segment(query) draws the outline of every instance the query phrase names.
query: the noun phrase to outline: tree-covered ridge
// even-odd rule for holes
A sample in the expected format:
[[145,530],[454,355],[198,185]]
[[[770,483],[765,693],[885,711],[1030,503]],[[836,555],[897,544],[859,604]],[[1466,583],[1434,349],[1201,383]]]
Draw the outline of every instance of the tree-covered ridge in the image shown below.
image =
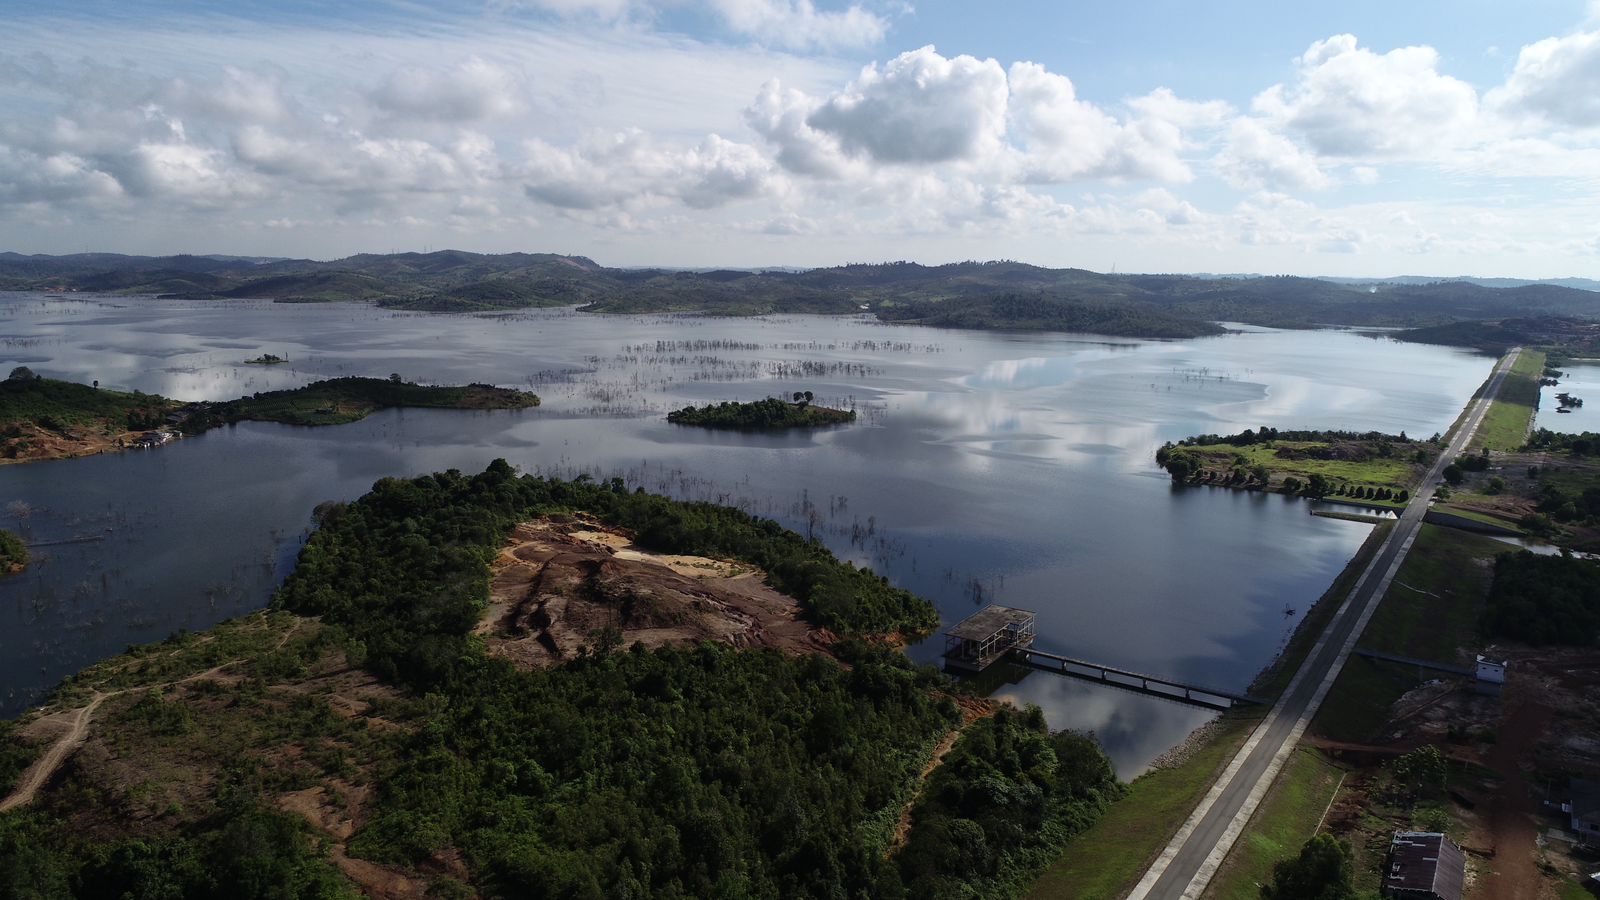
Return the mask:
[[21,368],[0,385],[0,456],[12,459],[44,458],[102,452],[136,441],[134,433],[163,428],[190,434],[238,421],[269,421],[308,426],[350,423],[383,408],[402,407],[462,409],[521,409],[540,405],[537,394],[482,384],[462,386],[426,386],[405,382],[396,375],[387,378],[343,377],[316,382],[300,388],[261,393],[231,401],[186,403],[157,395],[106,390],[95,386],[39,377]]
[[158,395],[107,390],[94,386],[41,377],[24,367],[16,367],[0,385],[0,427],[9,430],[22,423],[31,423],[50,430],[107,422],[121,430],[130,431],[157,427],[167,415],[182,405],[178,402]]
[[[585,257],[519,253],[492,255],[447,250],[429,253],[363,254],[338,260],[213,258],[200,256],[140,257],[93,253],[55,257],[0,254],[0,289],[111,291],[211,298],[266,298],[289,301],[362,300],[396,308],[466,312],[566,305],[604,313],[696,312],[717,315],[875,313],[881,320],[971,328],[1084,331],[1145,337],[1187,337],[1218,332],[1216,321],[1308,329],[1328,324],[1421,327],[1456,323],[1523,322],[1520,333],[1565,341],[1573,336],[1546,317],[1600,317],[1600,293],[1547,283],[1493,287],[1461,281],[1344,284],[1311,278],[1106,274],[1077,269],[1052,269],[1005,260],[928,266],[907,262],[847,265],[801,271],[682,271],[607,268]],[[1485,340],[1479,329],[1417,333],[1417,339],[1470,344]]]
[[1600,561],[1560,556],[1540,556],[1525,550],[1499,556],[1496,561],[1494,578],[1484,614],[1484,630],[1490,637],[1511,639],[1533,644],[1600,646]]
[[28,548],[17,535],[7,530],[0,529],[0,577],[22,571],[30,559]]
[[711,428],[757,430],[780,430],[794,428],[824,427],[852,422],[856,419],[856,411],[814,406],[809,403],[809,395],[801,395],[802,399],[792,403],[779,398],[772,397],[750,402],[725,402],[698,407],[689,406],[668,413],[667,419],[670,423]]

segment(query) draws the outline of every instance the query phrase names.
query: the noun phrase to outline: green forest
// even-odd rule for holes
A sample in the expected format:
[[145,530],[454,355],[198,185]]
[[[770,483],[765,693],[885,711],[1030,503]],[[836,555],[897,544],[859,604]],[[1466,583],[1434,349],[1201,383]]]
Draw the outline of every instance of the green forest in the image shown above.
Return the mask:
[[555,670],[524,671],[483,655],[471,635],[486,593],[487,561],[513,523],[540,514],[580,510],[636,532],[638,543],[660,551],[737,558],[765,568],[773,585],[797,597],[816,621],[849,638],[899,631],[921,633],[937,624],[931,605],[776,525],[727,508],[627,492],[619,480],[604,484],[520,477],[499,461],[477,477],[448,473],[407,481],[385,479],[363,500],[333,512],[305,549],[277,604],[343,626],[362,647],[368,667],[439,699],[439,713],[381,781],[379,814],[351,847],[374,858],[414,864],[447,847],[460,848],[497,895],[698,897],[897,896],[947,896],[949,883],[1003,881],[1087,824],[1118,789],[1108,763],[1091,740],[1047,736],[1041,717],[995,719],[962,740],[946,789],[930,789],[917,814],[930,825],[897,860],[887,856],[893,824],[929,746],[962,719],[942,676],[874,643],[848,638],[837,650],[848,670],[828,659],[706,645],[688,649],[611,649],[607,635],[597,633],[592,654]]
[[1491,638],[1508,638],[1532,644],[1591,646],[1600,645],[1600,562],[1575,557],[1538,555],[1525,551],[1500,555],[1496,560],[1494,577],[1484,614],[1484,630]]
[[668,413],[667,419],[670,423],[711,428],[751,430],[780,430],[796,428],[826,427],[855,421],[857,412],[810,405],[808,395],[801,394],[795,403],[772,397],[750,402],[724,402],[700,407],[688,406]]

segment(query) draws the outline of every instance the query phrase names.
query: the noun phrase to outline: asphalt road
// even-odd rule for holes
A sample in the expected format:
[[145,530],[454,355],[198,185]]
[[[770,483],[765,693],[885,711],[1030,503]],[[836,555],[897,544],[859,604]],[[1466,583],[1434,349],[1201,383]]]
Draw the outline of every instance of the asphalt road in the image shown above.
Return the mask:
[[1445,465],[1463,451],[1482,421],[1522,348],[1515,348],[1497,364],[1482,395],[1470,403],[1467,419],[1429,471],[1380,549],[1279,700],[1128,898],[1132,900],[1192,900],[1198,898],[1254,811],[1339,672],[1418,533]]

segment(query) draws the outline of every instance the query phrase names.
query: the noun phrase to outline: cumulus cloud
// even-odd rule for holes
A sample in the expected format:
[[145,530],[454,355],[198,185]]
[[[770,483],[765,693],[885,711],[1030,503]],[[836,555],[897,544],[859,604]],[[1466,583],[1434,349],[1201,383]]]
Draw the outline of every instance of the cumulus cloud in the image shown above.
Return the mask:
[[1234,121],[1228,128],[1225,146],[1212,162],[1223,179],[1235,187],[1247,189],[1292,190],[1320,190],[1331,186],[1333,181],[1321,167],[1315,157],[1281,134],[1275,132],[1258,119],[1243,117]]
[[1070,79],[1031,62],[1014,63],[1009,72],[1011,136],[1020,151],[1016,161],[1026,182],[1053,183],[1089,178],[1152,178],[1169,181],[1188,181],[1193,175],[1178,154],[1184,143],[1178,119],[1193,121],[1210,113],[1201,104],[1187,104],[1169,93],[1143,98],[1143,117],[1124,124],[1095,105],[1078,99]]
[[754,102],[745,111],[746,124],[775,148],[778,163],[786,169],[797,174],[837,179],[851,169],[851,163],[835,136],[811,126],[807,120],[822,103],[798,90],[784,88],[775,78],[765,84]]
[[876,63],[867,66],[852,82],[806,117],[807,126],[832,136],[846,152],[882,163],[922,164],[980,160],[998,153],[1004,132],[1008,91],[1005,72],[994,59],[980,60],[970,56],[943,57],[930,45],[898,55],[880,69]]
[[1600,129],[1600,31],[1580,31],[1566,36],[1547,38],[1521,48],[1514,68],[1504,85],[1490,92],[1485,98],[1488,105],[1505,115],[1516,118],[1528,118],[1574,129]]
[[1438,51],[1426,46],[1403,47],[1381,54],[1360,46],[1355,35],[1341,34],[1316,42],[1296,60],[1296,76],[1292,83],[1275,85],[1257,96],[1252,105],[1255,112],[1275,125],[1304,136],[1314,151],[1325,155],[1355,158],[1430,155],[1469,136],[1478,114],[1478,97],[1472,86],[1438,71]]

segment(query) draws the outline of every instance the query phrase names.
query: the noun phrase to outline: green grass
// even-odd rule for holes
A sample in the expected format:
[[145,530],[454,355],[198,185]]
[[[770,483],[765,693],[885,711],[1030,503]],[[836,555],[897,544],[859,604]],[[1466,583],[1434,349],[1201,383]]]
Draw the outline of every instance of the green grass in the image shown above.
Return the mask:
[[1542,375],[1546,355],[1541,351],[1524,350],[1506,377],[1497,396],[1469,445],[1470,450],[1485,448],[1494,451],[1510,451],[1518,449],[1525,444],[1531,420],[1538,403],[1540,390],[1539,380]]
[[[1492,569],[1482,562],[1512,549],[1502,542],[1439,526],[1424,525],[1403,565],[1358,642],[1358,647],[1449,664],[1466,664],[1478,642],[1478,622],[1492,577]],[[1386,720],[1390,706],[1402,694],[1419,683],[1416,671],[1393,663],[1373,661],[1352,654],[1312,723],[1318,733],[1341,740],[1364,741]],[[1423,672],[1424,679],[1439,674]]]
[[111,391],[72,382],[43,378],[11,378],[0,382],[0,426],[16,423],[29,423],[54,431],[69,426],[97,425],[108,422],[119,431],[156,426],[166,413],[178,406],[178,402],[157,395]]
[[1275,862],[1298,854],[1301,847],[1313,834],[1342,780],[1343,770],[1329,761],[1321,752],[1308,748],[1299,748],[1284,768],[1203,896],[1220,900],[1256,900],[1259,896],[1259,885],[1269,880]]
[[[1515,531],[1521,531],[1517,524],[1513,521],[1474,509],[1459,506],[1452,502],[1439,504],[1435,508],[1440,512]],[[1452,497],[1459,499],[1464,497],[1461,492],[1457,492]]]
[[1559,887],[1559,900],[1594,900],[1595,895],[1578,883],[1570,880],[1563,880]]
[[[1305,483],[1314,472],[1336,482],[1377,488],[1408,489],[1415,483],[1419,469],[1407,459],[1399,456],[1387,458],[1376,457],[1360,462],[1343,460],[1294,459],[1278,455],[1278,448],[1319,448],[1329,446],[1324,442],[1313,442],[1276,440],[1269,443],[1240,446],[1222,444],[1181,447],[1178,451],[1200,457],[1202,466],[1208,469],[1228,470],[1234,467],[1241,456],[1247,461],[1241,466],[1247,470],[1259,465],[1268,470],[1273,484],[1281,484],[1284,478],[1294,477]],[[1380,506],[1382,501],[1368,501]],[[1334,501],[1343,498],[1330,496]]]
[[1260,713],[1223,715],[1216,733],[1179,766],[1148,772],[1131,782],[1127,796],[1112,805],[1095,826],[1071,840],[1062,855],[1033,885],[1024,896],[1044,900],[1117,900],[1134,884],[1189,815],[1258,722]]

